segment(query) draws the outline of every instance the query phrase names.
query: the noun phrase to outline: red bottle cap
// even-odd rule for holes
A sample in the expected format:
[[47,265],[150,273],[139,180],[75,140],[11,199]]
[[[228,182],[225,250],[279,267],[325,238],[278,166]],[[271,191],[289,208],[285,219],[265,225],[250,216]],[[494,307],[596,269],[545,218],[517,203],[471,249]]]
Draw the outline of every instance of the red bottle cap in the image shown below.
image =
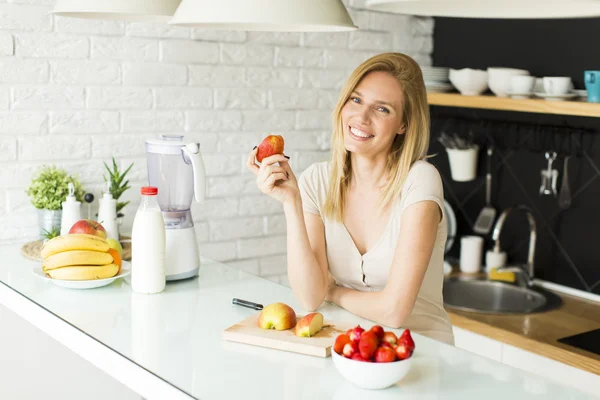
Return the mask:
[[144,195],[157,195],[158,193],[158,189],[157,187],[149,186],[145,186],[141,188],[141,194]]

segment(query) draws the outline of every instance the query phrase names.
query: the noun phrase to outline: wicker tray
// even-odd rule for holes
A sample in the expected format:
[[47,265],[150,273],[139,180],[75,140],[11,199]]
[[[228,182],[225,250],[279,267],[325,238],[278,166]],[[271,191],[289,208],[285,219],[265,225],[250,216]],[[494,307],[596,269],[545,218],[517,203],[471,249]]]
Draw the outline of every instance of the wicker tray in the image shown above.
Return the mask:
[[[31,259],[35,261],[42,261],[41,253],[41,249],[44,241],[40,240],[29,242],[22,246],[21,250],[21,254],[25,257]],[[127,261],[131,261],[131,238],[127,236],[121,236],[120,241],[123,248],[123,259]]]

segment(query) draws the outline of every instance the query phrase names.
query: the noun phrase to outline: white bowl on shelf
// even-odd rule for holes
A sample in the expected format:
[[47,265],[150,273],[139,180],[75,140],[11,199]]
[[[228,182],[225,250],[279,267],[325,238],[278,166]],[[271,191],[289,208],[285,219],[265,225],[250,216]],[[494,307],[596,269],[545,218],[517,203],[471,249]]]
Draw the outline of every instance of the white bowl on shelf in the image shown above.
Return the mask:
[[511,78],[514,76],[523,76],[530,75],[529,71],[520,69],[497,67],[491,67],[487,69],[488,75],[488,84],[491,91],[498,97],[508,97],[508,95],[511,91]]
[[333,351],[331,353],[334,365],[338,372],[347,380],[356,386],[365,389],[382,389],[393,385],[402,379],[409,371],[413,362],[414,354],[410,357],[404,360],[399,360],[387,363],[382,363],[366,362],[349,359]]
[[467,68],[458,70],[454,69],[450,69],[449,76],[450,81],[461,94],[467,96],[473,96],[480,95],[488,89],[488,74],[486,71]]

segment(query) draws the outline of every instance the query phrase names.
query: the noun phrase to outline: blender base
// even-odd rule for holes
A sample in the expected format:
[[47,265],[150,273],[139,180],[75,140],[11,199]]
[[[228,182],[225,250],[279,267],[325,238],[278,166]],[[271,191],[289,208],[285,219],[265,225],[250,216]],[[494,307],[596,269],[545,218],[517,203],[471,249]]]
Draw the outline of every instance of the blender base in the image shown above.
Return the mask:
[[189,228],[179,229],[166,229],[166,281],[173,281],[190,278],[198,275],[200,264],[200,260],[198,246],[194,228],[193,226]]
[[176,281],[180,280],[187,279],[197,276],[199,272],[199,268],[194,270],[179,274],[172,275],[168,275],[166,276],[166,280],[167,282],[172,281]]

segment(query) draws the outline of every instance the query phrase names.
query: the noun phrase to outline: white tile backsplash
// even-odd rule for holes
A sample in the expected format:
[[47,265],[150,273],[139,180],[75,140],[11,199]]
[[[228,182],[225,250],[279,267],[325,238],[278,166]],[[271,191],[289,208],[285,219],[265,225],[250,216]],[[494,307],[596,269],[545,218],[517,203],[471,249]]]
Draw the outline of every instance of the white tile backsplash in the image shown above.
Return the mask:
[[286,139],[286,149],[297,177],[310,163],[328,159],[332,111],[342,86],[354,67],[367,58],[382,51],[404,51],[428,66],[431,62],[433,19],[367,11],[362,0],[347,0],[351,14],[361,31],[349,33],[297,33],[220,31],[174,27],[168,24],[74,19],[49,15],[53,0],[0,1],[0,240],[30,239],[37,235],[35,212],[24,193],[37,166],[52,162],[79,176],[86,188],[98,194],[103,182],[103,162],[114,156],[122,167],[136,163],[129,176],[133,187],[123,198],[133,202],[125,210],[128,222],[137,205],[139,189],[146,180],[145,139],[163,133],[185,134],[188,139],[198,141],[205,156],[208,196],[203,204],[192,203],[201,255],[225,262],[288,285],[285,275],[286,255],[285,219],[280,204],[259,191],[254,177],[245,167],[246,154],[268,134],[282,134]]

